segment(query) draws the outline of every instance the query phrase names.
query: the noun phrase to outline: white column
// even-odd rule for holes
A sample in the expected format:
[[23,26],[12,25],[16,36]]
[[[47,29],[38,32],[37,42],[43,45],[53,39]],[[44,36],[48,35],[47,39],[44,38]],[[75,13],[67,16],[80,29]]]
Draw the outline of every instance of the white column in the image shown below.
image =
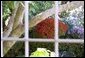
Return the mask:
[[55,1],[55,38],[54,36],[55,40],[55,57],[59,57],[59,53],[58,44],[58,10],[59,12],[58,7],[58,1]]
[[[29,8],[27,7],[29,7],[28,2],[30,1],[25,1],[25,39],[30,39],[29,38],[29,27],[28,22],[29,24],[29,17],[28,19],[29,14],[28,10],[29,12]],[[29,42],[26,40],[25,43],[25,57],[29,57]]]

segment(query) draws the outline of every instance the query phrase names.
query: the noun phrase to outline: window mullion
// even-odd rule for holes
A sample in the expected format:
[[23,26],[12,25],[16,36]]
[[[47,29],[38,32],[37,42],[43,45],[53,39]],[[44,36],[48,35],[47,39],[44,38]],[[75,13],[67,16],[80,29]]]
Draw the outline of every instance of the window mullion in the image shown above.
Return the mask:
[[[2,16],[2,0],[1,2],[1,39],[3,39],[3,26],[2,21],[3,23]],[[3,41],[1,41],[1,57],[3,57]]]
[[59,44],[58,39],[58,1],[55,1],[55,57],[59,57],[59,53],[58,44]]
[[[29,8],[28,2],[30,1],[25,1],[25,39],[29,39],[29,35],[28,37],[29,33],[28,34],[29,29],[29,23],[28,25],[29,20],[28,15],[29,17],[29,12],[28,14],[29,9],[28,6]],[[25,41],[25,57],[28,57],[29,55],[29,42],[27,41]]]

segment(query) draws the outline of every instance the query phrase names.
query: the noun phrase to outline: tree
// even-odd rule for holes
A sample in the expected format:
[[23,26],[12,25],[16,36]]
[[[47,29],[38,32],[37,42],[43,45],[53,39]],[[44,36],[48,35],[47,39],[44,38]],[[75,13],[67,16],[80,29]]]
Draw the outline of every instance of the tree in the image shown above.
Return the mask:
[[[13,37],[20,37],[24,32],[24,25],[22,21],[24,18],[23,19],[24,15],[24,5],[23,7],[24,3],[24,2],[19,1],[19,3],[17,3],[17,5],[13,10],[11,15],[7,26],[4,31],[3,36],[4,34],[4,37],[12,36]],[[29,24],[30,31],[32,28],[32,27],[36,26],[36,24],[37,24],[46,18],[54,14],[55,14],[55,5],[54,7],[40,13],[36,15],[31,19],[28,21],[30,21]],[[67,3],[69,4],[60,5],[60,9],[59,7],[61,13],[62,11],[70,9],[70,10],[74,8],[78,7],[85,4],[84,3],[82,0],[81,2],[79,1],[80,2],[76,1],[75,2]],[[4,42],[4,55],[8,52],[11,47],[17,42],[15,41],[13,41],[9,42],[11,41],[8,41]],[[9,3],[11,3],[10,1]],[[70,5],[70,6],[69,7],[69,5]]]

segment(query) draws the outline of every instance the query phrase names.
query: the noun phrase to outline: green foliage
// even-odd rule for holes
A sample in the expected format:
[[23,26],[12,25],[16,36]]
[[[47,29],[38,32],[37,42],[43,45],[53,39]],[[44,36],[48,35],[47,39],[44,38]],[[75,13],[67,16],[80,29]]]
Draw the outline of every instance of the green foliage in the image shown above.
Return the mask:
[[60,18],[64,18],[69,16],[69,12],[67,13],[66,11],[62,11],[64,12],[61,12],[60,16],[59,14]]
[[3,21],[5,21],[8,17],[8,16],[12,14],[12,12],[15,8],[18,2],[16,1],[2,1],[2,5],[3,9],[2,7],[3,11],[3,15],[2,13],[3,17]]
[[59,50],[62,51],[66,51],[71,53],[77,57],[81,57],[84,56],[84,44],[80,44],[79,42],[79,44],[71,43],[73,44],[69,43],[68,44],[64,43],[65,44],[60,43]]
[[8,6],[8,5],[7,1],[3,1],[2,3],[3,11],[3,19],[6,20],[6,19],[9,15],[10,13],[11,15],[11,12]]
[[30,19],[34,16],[40,13],[41,12],[53,7],[54,4],[53,3],[55,2],[51,1],[32,1],[32,2],[29,6],[29,13],[30,11],[29,15]]

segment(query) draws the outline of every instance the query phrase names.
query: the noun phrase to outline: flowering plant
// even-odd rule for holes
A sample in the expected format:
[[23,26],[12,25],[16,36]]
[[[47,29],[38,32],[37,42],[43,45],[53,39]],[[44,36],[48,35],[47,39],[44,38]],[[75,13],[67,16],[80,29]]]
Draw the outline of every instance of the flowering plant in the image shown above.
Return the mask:
[[70,14],[66,17],[62,18],[62,22],[63,21],[69,25],[69,29],[67,33],[68,34],[73,35],[73,37],[77,36],[77,38],[84,38],[84,8],[85,7],[81,6],[80,7],[75,9],[68,12],[66,12]]
[[[47,48],[36,48],[38,49],[29,56],[32,57],[48,57],[52,56],[53,57],[54,56],[54,52],[50,52],[52,51],[45,49]],[[51,54],[50,55],[50,53],[51,53]]]
[[[49,18],[47,18],[36,25],[35,30],[39,35],[41,35],[42,38],[54,38],[54,27],[55,29],[54,25],[54,21],[55,19],[51,17]],[[59,20],[59,36],[65,35],[65,34],[68,29],[68,25],[67,25],[63,22]]]

